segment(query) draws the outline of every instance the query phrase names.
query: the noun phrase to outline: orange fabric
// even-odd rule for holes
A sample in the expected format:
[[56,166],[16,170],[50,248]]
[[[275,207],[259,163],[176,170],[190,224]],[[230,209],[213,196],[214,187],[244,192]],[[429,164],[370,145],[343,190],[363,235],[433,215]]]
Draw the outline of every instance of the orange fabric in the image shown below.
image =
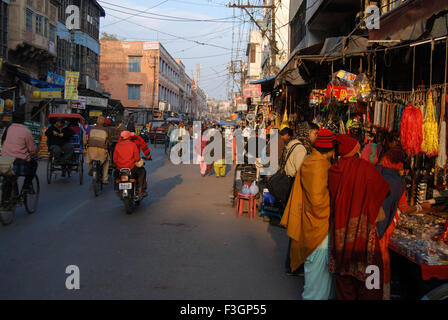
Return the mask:
[[303,163],[297,173],[293,187],[280,224],[287,228],[287,234],[291,239],[291,249],[290,254],[291,268],[294,272],[322,242],[328,234],[329,230],[330,204],[330,197],[328,187],[328,173],[331,163],[320,153],[314,149],[312,153]]

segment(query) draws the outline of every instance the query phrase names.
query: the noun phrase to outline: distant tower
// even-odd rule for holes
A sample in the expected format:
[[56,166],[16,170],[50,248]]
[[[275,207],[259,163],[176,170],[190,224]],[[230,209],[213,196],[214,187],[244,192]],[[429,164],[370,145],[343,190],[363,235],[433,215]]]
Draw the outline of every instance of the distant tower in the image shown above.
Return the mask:
[[196,84],[199,88],[200,78],[200,64],[197,64],[196,67]]

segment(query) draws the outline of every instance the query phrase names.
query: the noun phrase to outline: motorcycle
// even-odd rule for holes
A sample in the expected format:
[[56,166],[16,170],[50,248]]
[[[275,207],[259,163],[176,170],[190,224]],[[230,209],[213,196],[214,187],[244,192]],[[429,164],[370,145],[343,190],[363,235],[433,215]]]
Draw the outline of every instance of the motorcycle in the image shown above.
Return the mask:
[[135,209],[139,205],[141,201],[144,197],[139,197],[138,192],[137,181],[132,175],[131,169],[123,168],[118,172],[117,177],[115,181],[115,190],[117,194],[123,202],[125,206],[126,214],[132,214]]
[[150,136],[149,131],[145,128],[141,130],[140,136],[147,144],[150,139]]

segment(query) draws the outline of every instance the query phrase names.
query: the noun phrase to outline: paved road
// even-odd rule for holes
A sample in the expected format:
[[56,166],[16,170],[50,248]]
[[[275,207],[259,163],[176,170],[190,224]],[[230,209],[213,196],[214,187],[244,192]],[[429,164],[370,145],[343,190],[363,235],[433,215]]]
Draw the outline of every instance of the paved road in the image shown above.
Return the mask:
[[[198,165],[176,165],[169,163],[160,146],[152,151],[154,161],[148,163],[150,196],[133,215],[126,215],[123,206],[109,185],[98,198],[94,198],[90,185],[90,179],[85,172],[85,184],[80,186],[76,175],[70,178],[60,178],[50,186],[45,183],[45,162],[40,163],[41,195],[38,211],[32,215],[26,215],[24,208],[18,208],[15,221],[9,226],[0,228],[0,299],[299,299],[302,285],[302,278],[289,277],[284,274],[284,259],[287,248],[287,239],[283,230],[265,223],[260,219],[249,221],[246,216],[236,219],[228,197],[232,184],[232,173],[225,178],[200,177]],[[81,290],[71,291],[65,288],[66,277],[65,270],[68,265],[76,265],[80,268]]]

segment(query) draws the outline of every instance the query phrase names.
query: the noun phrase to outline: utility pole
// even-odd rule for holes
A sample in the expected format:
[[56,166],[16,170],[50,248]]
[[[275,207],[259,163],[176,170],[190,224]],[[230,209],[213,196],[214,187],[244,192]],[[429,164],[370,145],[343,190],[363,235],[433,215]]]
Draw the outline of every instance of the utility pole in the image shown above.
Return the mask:
[[[275,10],[276,10],[275,0],[270,0],[272,1],[271,5],[251,5],[248,1],[248,4],[241,4],[241,0],[238,0],[238,4],[232,4],[229,2],[228,8],[240,8],[244,10],[248,14],[250,18],[261,31],[262,32],[262,36],[268,38],[270,44],[271,66],[270,74],[271,76],[275,75],[276,71],[276,60],[277,62],[276,56],[278,53],[276,38]],[[248,8],[262,8],[271,10],[271,36],[269,37],[266,30],[259,24],[248,10]]]

